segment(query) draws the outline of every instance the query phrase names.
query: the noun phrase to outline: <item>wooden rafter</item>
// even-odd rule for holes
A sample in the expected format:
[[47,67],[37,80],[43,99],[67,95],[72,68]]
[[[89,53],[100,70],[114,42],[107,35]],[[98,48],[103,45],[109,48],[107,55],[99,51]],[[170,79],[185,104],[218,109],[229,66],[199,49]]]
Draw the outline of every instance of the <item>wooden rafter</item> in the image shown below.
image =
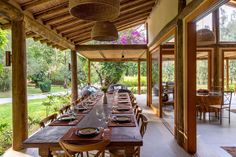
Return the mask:
[[51,0],[37,0],[39,1],[35,1],[23,4],[22,9],[24,10],[28,10],[39,5],[43,5],[41,4],[46,3],[50,1]]

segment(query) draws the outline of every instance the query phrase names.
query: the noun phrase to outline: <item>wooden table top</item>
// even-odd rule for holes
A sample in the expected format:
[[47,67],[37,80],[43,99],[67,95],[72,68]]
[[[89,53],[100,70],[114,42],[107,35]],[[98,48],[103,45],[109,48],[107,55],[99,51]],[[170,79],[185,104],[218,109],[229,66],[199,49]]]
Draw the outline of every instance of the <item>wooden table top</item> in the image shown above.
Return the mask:
[[[26,148],[38,147],[36,148],[59,146],[59,141],[62,136],[71,128],[97,127],[106,127],[107,124],[103,121],[99,121],[96,115],[96,110],[101,108],[105,115],[111,115],[113,103],[113,95],[111,95],[107,94],[108,102],[108,104],[103,104],[103,99],[101,98],[91,111],[81,120],[77,126],[47,126],[34,134],[24,141],[23,146]],[[136,127],[112,127],[112,129],[111,142],[109,146],[142,146],[143,144],[142,138],[140,134],[139,125],[138,127],[137,122],[135,119]]]

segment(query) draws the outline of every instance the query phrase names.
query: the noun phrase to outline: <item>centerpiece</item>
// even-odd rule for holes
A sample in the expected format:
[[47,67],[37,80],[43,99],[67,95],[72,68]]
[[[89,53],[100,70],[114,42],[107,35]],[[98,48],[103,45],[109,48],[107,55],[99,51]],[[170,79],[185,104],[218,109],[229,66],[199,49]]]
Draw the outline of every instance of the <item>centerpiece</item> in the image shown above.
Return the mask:
[[101,91],[105,92],[104,93],[103,100],[103,104],[107,104],[107,98],[106,94],[108,89],[106,86],[102,86],[104,87],[101,87]]

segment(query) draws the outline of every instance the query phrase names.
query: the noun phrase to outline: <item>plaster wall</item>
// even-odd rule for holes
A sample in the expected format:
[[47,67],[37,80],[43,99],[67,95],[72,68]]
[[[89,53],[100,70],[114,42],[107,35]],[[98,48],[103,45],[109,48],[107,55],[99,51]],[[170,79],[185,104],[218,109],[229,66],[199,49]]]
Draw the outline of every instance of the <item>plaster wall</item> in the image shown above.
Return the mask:
[[177,16],[178,12],[178,0],[159,0],[158,4],[156,5],[151,14],[148,20],[147,19],[148,27],[149,39],[149,43],[151,43],[154,39],[165,26],[173,19]]

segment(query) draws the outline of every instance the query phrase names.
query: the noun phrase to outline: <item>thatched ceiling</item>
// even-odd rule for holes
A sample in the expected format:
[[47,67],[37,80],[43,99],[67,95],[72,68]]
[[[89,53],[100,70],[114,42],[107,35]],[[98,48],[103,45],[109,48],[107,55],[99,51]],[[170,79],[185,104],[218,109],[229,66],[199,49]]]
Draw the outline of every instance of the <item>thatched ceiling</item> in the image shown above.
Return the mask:
[[[80,45],[90,40],[90,33],[93,26],[95,22],[89,21],[84,21],[80,19],[74,17],[70,15],[68,5],[68,0],[10,0],[9,2],[12,4],[16,4],[21,11],[26,15],[28,15],[41,24],[59,35],[72,44],[76,45]],[[120,31],[145,23],[151,12],[157,0],[121,0],[121,12],[119,17],[113,21],[117,28],[119,32]],[[46,43],[54,47],[57,43],[51,41],[43,35],[33,31],[29,29],[26,33],[27,37],[33,37],[34,39],[43,43]],[[10,28],[10,21],[4,17],[0,15],[0,21],[2,28]],[[57,45],[62,48],[62,45]]]

